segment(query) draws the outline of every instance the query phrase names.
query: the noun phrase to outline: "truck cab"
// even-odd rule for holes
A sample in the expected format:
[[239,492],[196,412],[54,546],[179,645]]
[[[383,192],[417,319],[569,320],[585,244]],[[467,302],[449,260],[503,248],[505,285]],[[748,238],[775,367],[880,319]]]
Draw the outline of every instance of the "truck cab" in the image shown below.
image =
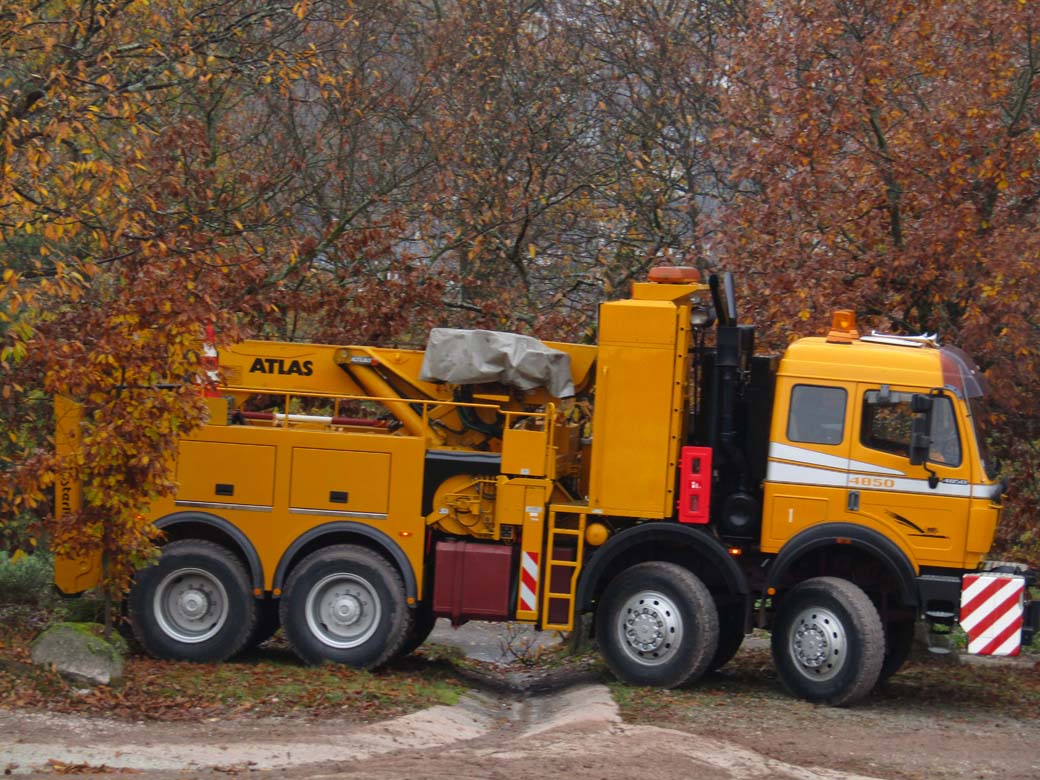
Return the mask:
[[1001,485],[986,452],[983,431],[984,386],[976,368],[962,352],[931,340],[874,335],[854,338],[852,332],[832,331],[831,337],[802,339],[792,344],[780,360],[765,482],[761,550],[775,554],[799,533],[822,522],[841,520],[878,531],[897,545],[915,569],[974,569],[991,546],[1000,513]]

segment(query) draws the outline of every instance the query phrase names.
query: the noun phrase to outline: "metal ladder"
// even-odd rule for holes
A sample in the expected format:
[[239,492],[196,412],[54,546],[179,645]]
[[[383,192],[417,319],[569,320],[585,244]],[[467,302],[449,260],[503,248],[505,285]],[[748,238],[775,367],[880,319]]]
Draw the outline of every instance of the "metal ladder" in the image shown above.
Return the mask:
[[[583,557],[585,540],[585,531],[588,509],[584,504],[551,504],[549,508],[548,531],[546,546],[544,581],[542,600],[542,629],[566,631],[573,630],[577,577]],[[574,553],[574,560],[555,557],[557,553],[557,543],[575,537],[575,546],[563,545],[559,549]],[[553,590],[554,579],[566,582],[565,589]],[[565,620],[560,620],[560,611],[565,607]],[[558,578],[553,576],[557,573],[562,573]]]

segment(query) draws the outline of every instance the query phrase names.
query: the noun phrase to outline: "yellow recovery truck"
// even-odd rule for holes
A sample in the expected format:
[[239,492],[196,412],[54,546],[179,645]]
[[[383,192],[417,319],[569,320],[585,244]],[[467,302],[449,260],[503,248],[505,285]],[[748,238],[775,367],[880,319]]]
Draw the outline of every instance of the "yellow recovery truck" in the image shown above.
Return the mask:
[[[521,622],[568,632],[589,612],[601,653],[618,678],[633,684],[676,686],[726,664],[755,625],[771,629],[774,659],[785,686],[803,698],[840,705],[857,700],[900,666],[910,649],[915,621],[967,628],[971,652],[1014,654],[1040,622],[1040,603],[1027,600],[1035,573],[1008,566],[979,570],[998,525],[1003,487],[985,450],[982,379],[966,354],[928,338],[858,334],[851,313],[838,311],[828,337],[796,340],[780,358],[753,356],[753,328],[737,324],[730,276],[704,284],[692,268],[659,268],[633,287],[631,298],[601,305],[598,346],[552,343],[493,332],[434,330],[426,351],[251,341],[219,353],[220,384],[206,424],[181,442],[176,464],[179,491],[147,509],[164,538],[159,562],[139,572],[128,598],[129,620],[144,649],[158,657],[199,661],[224,660],[268,638],[279,626],[302,660],[375,667],[422,644],[437,619]],[[99,580],[96,560],[58,560],[55,580],[63,592],[82,592]],[[59,405],[58,446],[75,439],[76,405]],[[74,511],[80,491],[66,484],[57,511]],[[714,346],[705,346],[710,327],[717,322]]]

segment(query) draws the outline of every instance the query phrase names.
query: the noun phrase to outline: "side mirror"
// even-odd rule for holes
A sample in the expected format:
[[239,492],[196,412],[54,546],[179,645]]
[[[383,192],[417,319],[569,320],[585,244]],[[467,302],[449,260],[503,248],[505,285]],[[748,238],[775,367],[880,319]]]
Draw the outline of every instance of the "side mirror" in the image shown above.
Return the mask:
[[912,421],[909,451],[909,460],[911,465],[921,465],[927,462],[930,453],[931,443],[931,438],[933,399],[930,395],[914,394],[911,399],[911,407],[914,417]]
[[933,405],[933,396],[922,394],[914,394],[911,399],[911,411],[915,414],[923,414],[928,415],[932,411]]
[[922,417],[914,419],[912,425],[909,452],[909,461],[911,465],[923,465],[928,459],[931,446],[931,438],[928,432],[930,426],[929,422],[926,418]]

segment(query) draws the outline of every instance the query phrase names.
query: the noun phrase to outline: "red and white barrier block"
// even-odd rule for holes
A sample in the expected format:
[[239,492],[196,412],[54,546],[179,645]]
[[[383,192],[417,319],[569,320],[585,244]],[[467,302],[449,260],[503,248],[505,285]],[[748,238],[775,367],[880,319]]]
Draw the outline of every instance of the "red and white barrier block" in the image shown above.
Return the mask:
[[1000,573],[966,574],[962,579],[960,625],[968,635],[968,652],[973,654],[1001,656],[1017,656],[1020,650],[1024,611],[1025,580],[1022,576]]

